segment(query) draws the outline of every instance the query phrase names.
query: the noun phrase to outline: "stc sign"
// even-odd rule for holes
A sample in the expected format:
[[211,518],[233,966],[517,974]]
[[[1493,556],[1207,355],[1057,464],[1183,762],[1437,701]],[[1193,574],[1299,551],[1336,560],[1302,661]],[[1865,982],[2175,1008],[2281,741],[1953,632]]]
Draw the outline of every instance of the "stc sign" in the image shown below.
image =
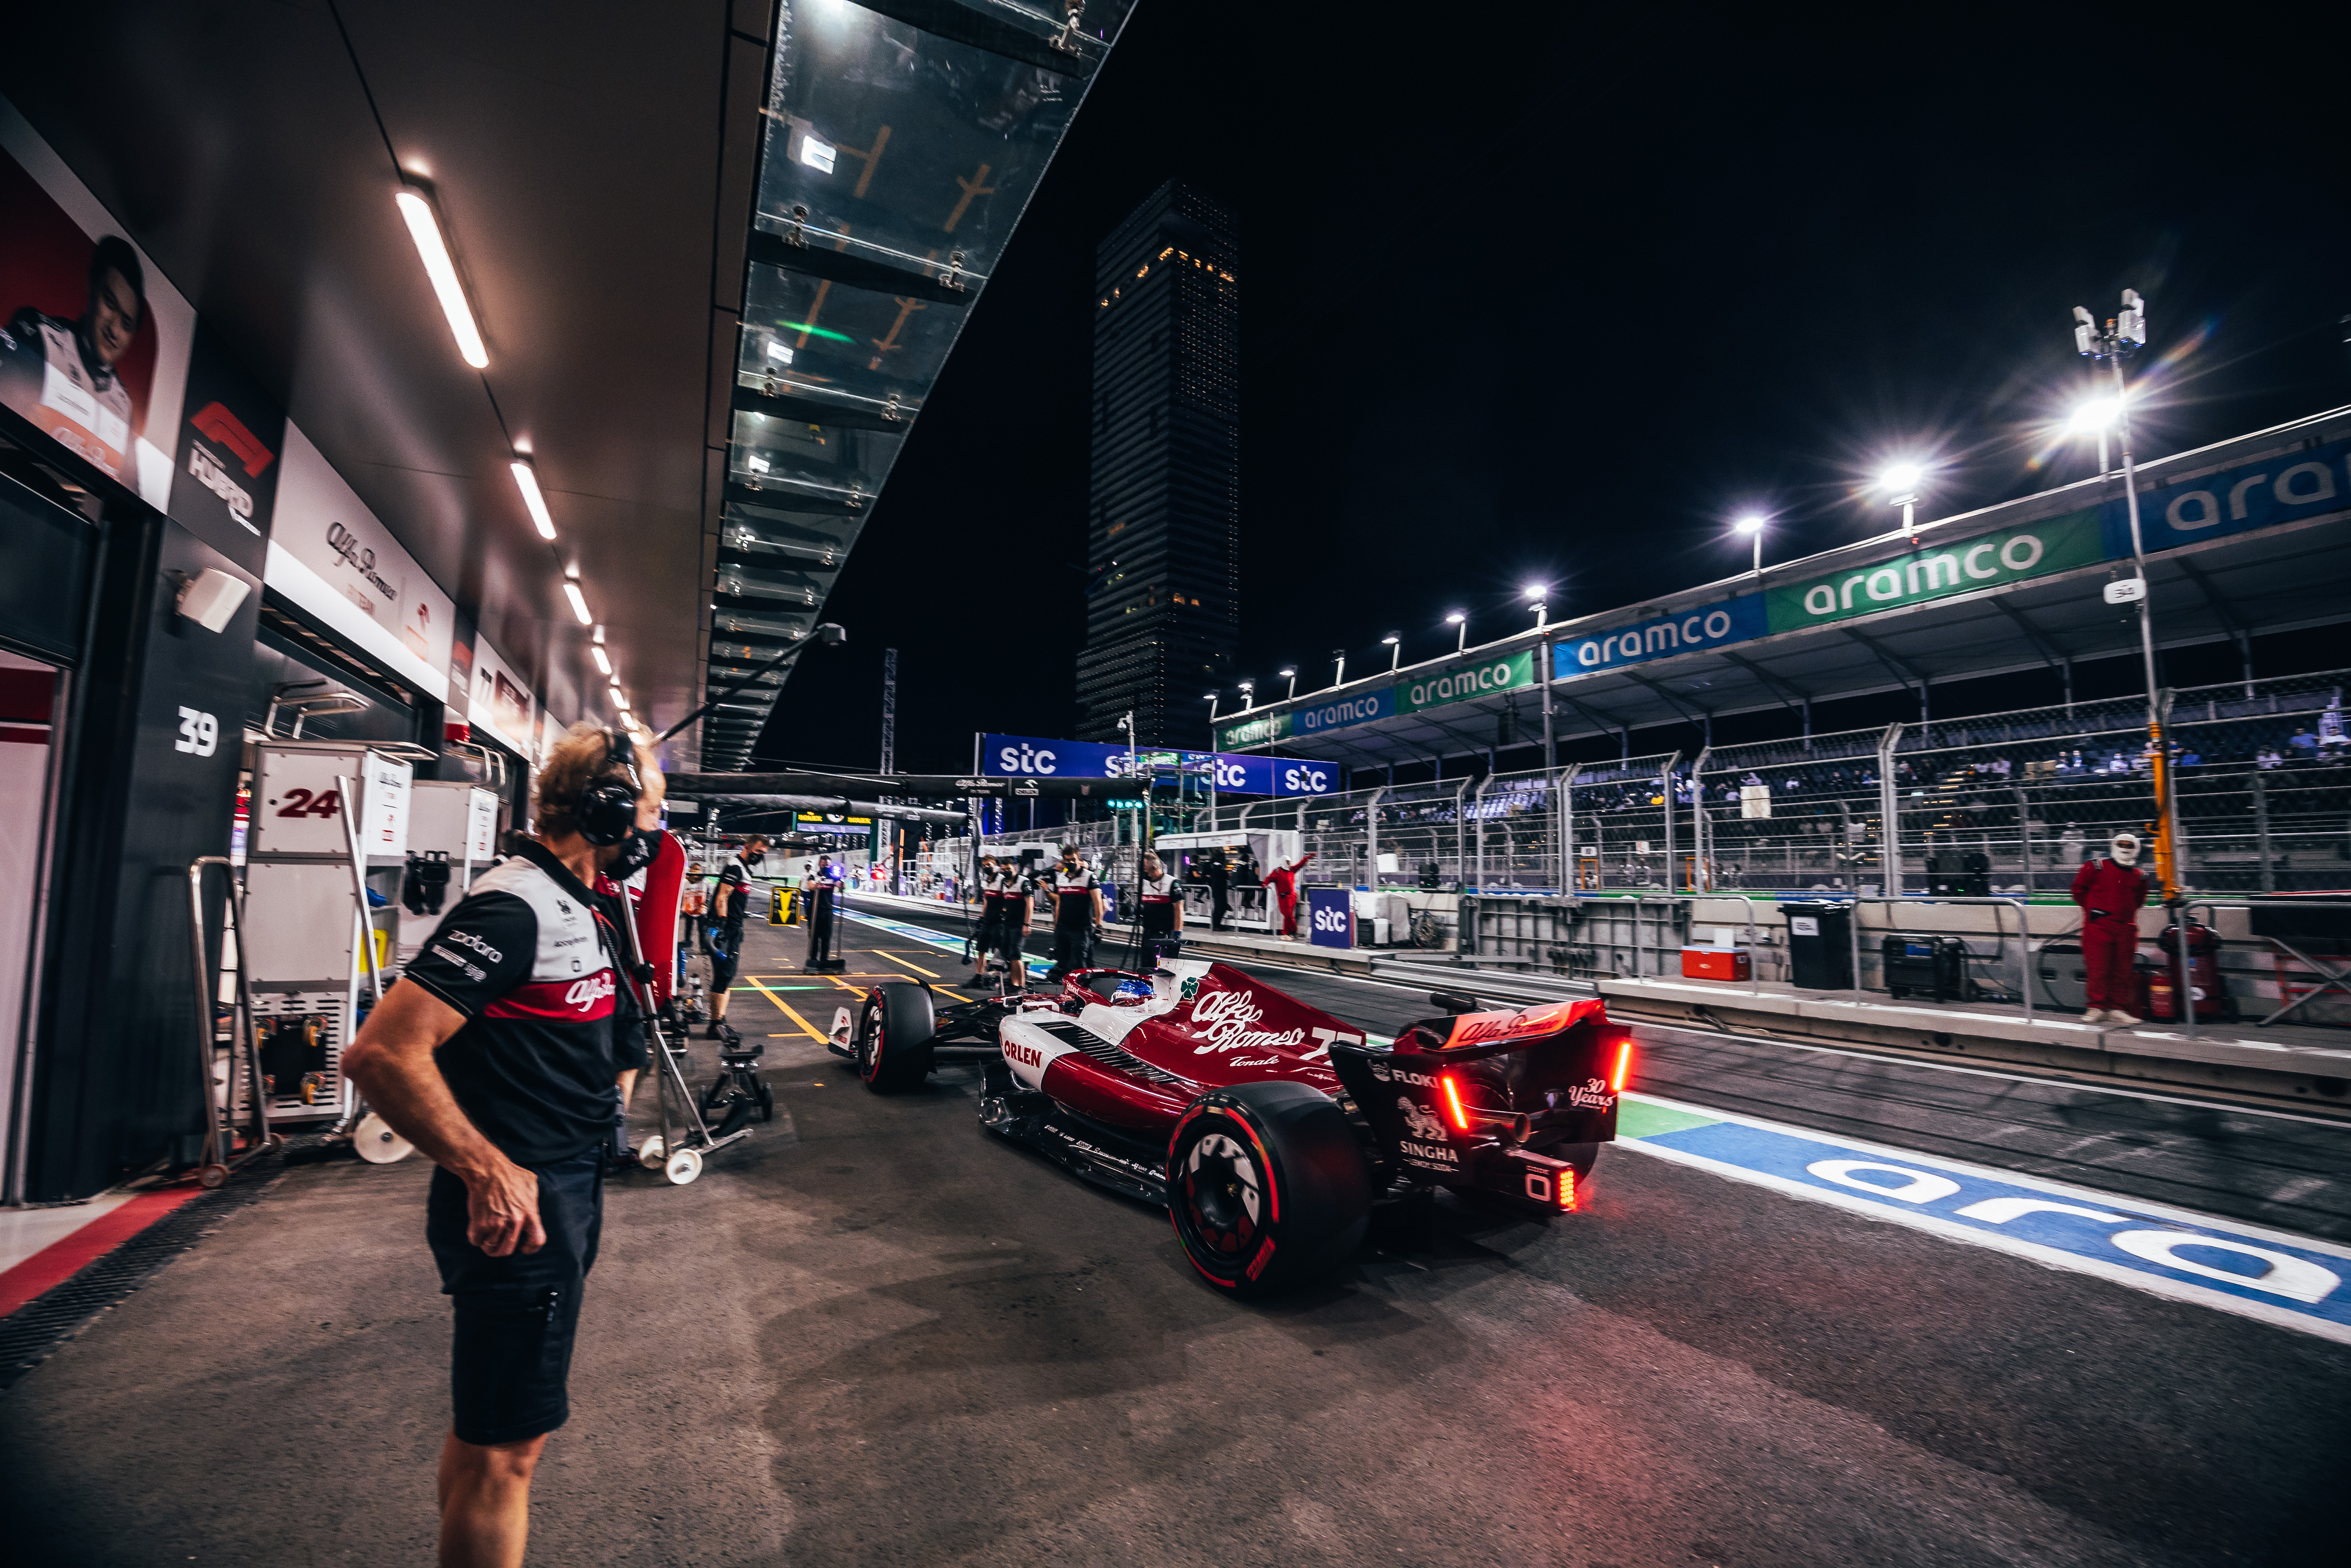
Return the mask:
[[[1154,762],[1210,768],[1215,787],[1219,792],[1274,796],[1319,796],[1337,791],[1341,777],[1336,765],[1296,758],[1208,752],[1147,749],[1133,754],[1138,774]],[[1124,779],[1130,776],[1130,752],[1122,745],[987,734],[981,737],[980,772],[986,776],[1017,778]]]

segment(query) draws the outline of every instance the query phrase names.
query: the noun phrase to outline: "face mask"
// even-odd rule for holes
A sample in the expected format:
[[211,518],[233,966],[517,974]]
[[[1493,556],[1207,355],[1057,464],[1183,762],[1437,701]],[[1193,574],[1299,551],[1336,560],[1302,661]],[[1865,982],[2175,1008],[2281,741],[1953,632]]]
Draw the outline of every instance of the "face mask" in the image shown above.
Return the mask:
[[624,881],[653,863],[658,849],[657,831],[637,830],[617,844],[617,856],[607,873],[617,881]]
[[757,868],[764,858],[764,852],[746,851],[741,857],[747,868]]

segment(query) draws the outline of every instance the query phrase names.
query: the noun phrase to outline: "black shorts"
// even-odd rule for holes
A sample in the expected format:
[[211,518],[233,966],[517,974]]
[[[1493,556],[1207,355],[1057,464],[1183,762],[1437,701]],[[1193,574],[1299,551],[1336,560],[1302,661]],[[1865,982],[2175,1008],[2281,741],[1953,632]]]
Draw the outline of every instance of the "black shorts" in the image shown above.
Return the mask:
[[721,927],[711,949],[711,988],[714,995],[730,988],[739,970],[744,936],[742,929]]
[[624,1019],[616,1019],[613,1032],[613,1059],[615,1071],[643,1071],[649,1066],[650,1057],[647,1031],[642,1018],[632,1015]]
[[444,1168],[434,1172],[428,1201],[427,1238],[455,1312],[451,1377],[454,1434],[462,1441],[481,1447],[521,1441],[553,1431],[568,1420],[568,1376],[585,1279],[595,1260],[601,1228],[604,1146],[601,1144],[564,1162],[539,1167],[540,1215],[548,1240],[538,1253],[491,1258],[467,1240],[467,1194],[463,1183]]

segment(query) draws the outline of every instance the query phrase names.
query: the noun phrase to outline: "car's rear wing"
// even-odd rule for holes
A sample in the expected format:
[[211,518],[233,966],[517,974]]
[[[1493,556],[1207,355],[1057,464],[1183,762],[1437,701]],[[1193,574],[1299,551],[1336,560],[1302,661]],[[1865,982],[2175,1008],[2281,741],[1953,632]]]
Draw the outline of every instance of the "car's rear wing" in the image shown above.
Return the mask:
[[1413,1024],[1390,1048],[1334,1045],[1330,1060],[1379,1142],[1391,1152],[1396,1171],[1409,1178],[1475,1186],[1562,1209],[1574,1207],[1573,1166],[1589,1168],[1592,1147],[1614,1138],[1617,1104],[1632,1062],[1631,1030],[1608,1021],[1603,1003],[1595,998],[1505,1011],[1469,1011]]

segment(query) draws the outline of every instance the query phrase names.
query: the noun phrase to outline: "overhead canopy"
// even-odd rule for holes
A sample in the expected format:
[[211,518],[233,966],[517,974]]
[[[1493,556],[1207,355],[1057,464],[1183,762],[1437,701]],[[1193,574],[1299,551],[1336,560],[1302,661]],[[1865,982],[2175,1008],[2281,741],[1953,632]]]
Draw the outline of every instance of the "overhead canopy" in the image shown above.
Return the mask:
[[[1,87],[341,476],[557,717],[611,716],[588,638],[561,593],[562,570],[573,566],[638,714],[659,730],[696,705],[709,561],[705,554],[714,305],[733,338],[730,288],[740,279],[774,0],[691,0],[660,9],[591,0],[554,10],[421,0],[340,0],[333,6],[223,0],[200,5],[58,5],[13,13]],[[395,201],[403,175],[426,180],[488,350],[480,372],[462,359]],[[559,533],[551,546],[535,529],[508,464],[529,453]]]
[[[1131,0],[1096,0],[1081,10],[1010,0],[872,0],[796,9],[776,48],[739,332],[730,348],[721,516],[716,531],[706,678],[714,691],[741,680],[812,629],[946,359],[1130,7]],[[758,683],[722,704],[698,726],[702,766],[717,770],[745,767],[781,690],[781,678]]]
[[[1930,696],[1934,683],[2043,667],[2061,681],[2068,663],[2138,652],[2137,604],[2106,602],[2105,585],[2131,575],[2118,475],[1922,526],[1915,549],[1897,533],[1751,574],[1490,643],[1475,651],[1220,719],[1219,742],[1228,749],[1278,750],[1364,768],[1540,742],[1544,648],[1553,648],[1553,735],[1562,740],[1782,707],[1801,713],[1808,702],[1908,689]],[[2170,648],[2351,620],[2351,409],[2141,465],[2142,516],[2158,643]],[[1459,674],[1483,671],[1501,688],[1437,702]],[[1801,618],[1806,593],[1823,622],[1773,632],[1774,619]],[[1890,588],[1898,602],[1872,611],[1871,591]],[[2003,579],[1971,591],[1970,574]]]

